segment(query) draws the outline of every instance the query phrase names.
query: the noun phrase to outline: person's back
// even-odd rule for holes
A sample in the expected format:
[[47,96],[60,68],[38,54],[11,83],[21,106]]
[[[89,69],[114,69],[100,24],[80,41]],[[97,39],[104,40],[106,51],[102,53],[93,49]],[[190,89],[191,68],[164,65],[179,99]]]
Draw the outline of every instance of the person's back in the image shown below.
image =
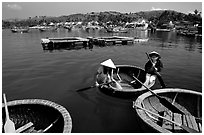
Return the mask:
[[111,82],[111,78],[108,72],[108,68],[107,70],[108,67],[102,66],[98,68],[100,69],[97,70],[96,80],[97,79],[98,84],[101,84]]

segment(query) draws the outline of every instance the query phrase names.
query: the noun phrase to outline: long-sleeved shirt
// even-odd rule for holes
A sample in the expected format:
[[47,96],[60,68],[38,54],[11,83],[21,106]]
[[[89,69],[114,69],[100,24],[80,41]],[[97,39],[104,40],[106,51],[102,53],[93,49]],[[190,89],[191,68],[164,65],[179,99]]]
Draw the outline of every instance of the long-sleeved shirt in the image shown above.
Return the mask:
[[[159,60],[158,59],[155,65],[155,68],[153,66],[153,65],[150,60],[145,64],[145,71],[150,74],[154,74],[156,72],[160,72],[163,67],[163,63]],[[158,69],[156,70],[155,70],[156,67]]]

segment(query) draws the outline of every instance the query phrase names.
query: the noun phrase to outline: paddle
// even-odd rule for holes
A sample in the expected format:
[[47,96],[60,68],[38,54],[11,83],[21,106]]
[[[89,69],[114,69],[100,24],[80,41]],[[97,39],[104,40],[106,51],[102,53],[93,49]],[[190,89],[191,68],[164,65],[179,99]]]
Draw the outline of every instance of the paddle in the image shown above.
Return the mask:
[[5,123],[4,128],[5,133],[16,133],[15,126],[14,122],[10,120],[9,115],[8,109],[7,105],[6,96],[4,93],[3,96],[5,107],[6,119]]
[[183,112],[175,106],[172,104],[166,99],[160,96],[155,93],[149,88],[146,86],[138,79],[134,76],[133,77],[140,83],[154,95],[156,96],[163,105],[169,109],[174,113],[186,114]]
[[166,120],[170,122],[175,124],[176,125],[177,125],[186,131],[190,133],[199,133],[199,132],[182,124],[176,122],[168,119],[168,118],[161,116],[155,113],[144,108],[140,107],[136,105],[133,106],[141,109],[154,115],[161,118]]
[[89,89],[92,88],[98,87],[104,85],[106,85],[112,83],[112,80],[111,82],[99,84],[98,86],[94,85],[84,88],[76,90],[78,92],[84,91]]

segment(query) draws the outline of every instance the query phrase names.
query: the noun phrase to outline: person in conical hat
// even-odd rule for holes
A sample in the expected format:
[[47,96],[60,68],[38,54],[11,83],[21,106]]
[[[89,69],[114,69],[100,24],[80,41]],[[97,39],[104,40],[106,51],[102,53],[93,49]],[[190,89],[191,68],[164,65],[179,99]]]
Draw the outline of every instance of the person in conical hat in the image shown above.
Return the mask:
[[150,74],[153,75],[157,75],[157,77],[160,83],[162,88],[165,88],[166,86],[164,83],[162,78],[159,72],[161,72],[162,68],[163,68],[163,64],[160,59],[161,59],[161,57],[159,53],[155,51],[153,51],[148,54],[149,60],[145,65],[145,71]]
[[115,84],[118,89],[122,89],[122,88],[118,82],[113,78],[113,69],[116,69],[116,67],[112,60],[110,59],[109,59],[99,64],[101,65],[97,71],[96,80],[96,85],[99,86],[101,84],[109,83],[114,82]]
[[112,60],[110,59],[107,60],[101,63],[102,66],[110,67],[111,68],[116,69],[116,67]]
[[161,58],[160,54],[158,52],[154,51],[153,51],[149,53],[150,58],[151,57],[155,56],[159,58]]

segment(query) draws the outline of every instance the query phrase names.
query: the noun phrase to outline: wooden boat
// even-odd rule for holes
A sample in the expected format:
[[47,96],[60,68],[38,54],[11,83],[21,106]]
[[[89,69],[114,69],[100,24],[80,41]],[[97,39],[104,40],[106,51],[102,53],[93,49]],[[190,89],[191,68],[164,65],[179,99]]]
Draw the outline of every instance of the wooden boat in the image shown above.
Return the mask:
[[[23,100],[16,100],[8,102],[7,103],[10,119],[14,122],[15,126],[16,132],[25,133],[70,133],[72,128],[72,120],[70,115],[68,111],[62,106],[53,102],[47,100],[37,99],[27,99]],[[6,124],[5,123],[5,108],[3,103],[2,108],[2,125]]]
[[[120,89],[116,88],[114,84],[112,84],[102,85],[98,88],[105,89],[108,91],[123,93],[135,93],[140,94],[142,93],[147,89],[134,79],[133,75],[136,77],[144,84],[149,88],[150,88],[155,84],[156,76],[154,75],[147,74],[143,68],[142,70],[142,68],[130,65],[116,65],[116,68],[113,73],[114,78],[122,87],[122,89]],[[119,80],[119,78],[120,76],[121,80]],[[100,84],[99,81],[98,83]],[[119,75],[119,77],[117,76]]]
[[[185,128],[189,129],[189,128],[193,129],[198,132],[201,132],[202,128],[201,122],[202,112],[202,93],[197,92],[189,90],[176,88],[165,88],[167,89],[162,89],[154,90],[155,93],[163,98],[167,100],[175,106],[185,114],[183,114],[177,113],[170,111],[170,107],[167,108],[164,104],[165,103],[161,104],[159,99],[153,94],[150,92],[145,93],[139,96],[133,104],[134,109],[135,108],[136,112],[139,117],[139,120],[145,131],[154,132],[170,133],[172,132],[176,133],[181,132],[186,132]],[[176,122],[176,124],[174,123],[172,122]]]

